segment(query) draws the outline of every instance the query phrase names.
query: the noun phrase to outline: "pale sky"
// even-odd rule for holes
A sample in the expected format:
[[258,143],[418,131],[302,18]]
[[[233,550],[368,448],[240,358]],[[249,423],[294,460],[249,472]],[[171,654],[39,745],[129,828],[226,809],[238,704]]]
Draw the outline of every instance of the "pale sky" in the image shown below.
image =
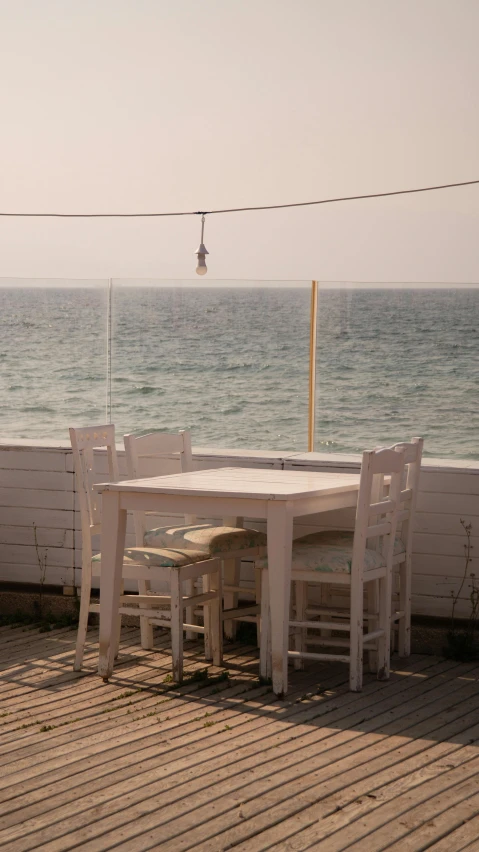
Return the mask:
[[[292,202],[479,179],[479,0],[0,0],[0,212],[144,212],[194,210]],[[352,202],[328,206],[206,217],[205,242],[209,252],[207,281],[216,278],[479,282],[479,185],[416,196]],[[200,217],[148,220],[86,220],[9,219],[0,217],[0,276],[90,278],[108,277],[193,278],[200,233]]]

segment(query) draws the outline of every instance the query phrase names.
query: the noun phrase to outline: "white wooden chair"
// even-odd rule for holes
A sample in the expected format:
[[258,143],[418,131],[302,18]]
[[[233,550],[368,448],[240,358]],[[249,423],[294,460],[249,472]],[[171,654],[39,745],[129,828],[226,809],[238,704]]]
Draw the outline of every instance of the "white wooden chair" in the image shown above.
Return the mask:
[[[172,636],[173,675],[175,680],[181,680],[183,671],[183,630],[205,634],[206,659],[211,658],[216,666],[222,663],[221,611],[222,607],[221,560],[196,549],[136,547],[124,550],[123,577],[138,582],[139,594],[121,594],[119,614],[140,616],[142,635],[148,634],[153,624],[170,628]],[[99,482],[119,480],[119,472],[115,441],[115,430],[113,425],[84,428],[70,428],[70,432],[80,509],[82,533],[82,577],[79,621],[74,670],[79,671],[82,665],[89,612],[99,612],[99,604],[91,601],[92,574],[99,575],[101,566],[100,555],[93,555],[92,536],[101,535],[101,498],[96,487]],[[190,610],[199,605],[205,607],[205,627],[184,623],[184,609]],[[183,591],[184,584],[203,578],[203,594],[186,596]],[[169,584],[170,595],[156,595],[149,592],[152,578]],[[98,449],[107,450],[108,476],[96,470],[95,463],[99,457]],[[115,639],[117,653],[120,634]]]
[[[362,685],[364,650],[376,649],[378,678],[385,679],[389,678],[391,622],[391,596],[393,553],[400,501],[401,481],[404,469],[404,451],[387,449],[363,453],[354,533],[343,531],[326,531],[306,536],[293,542],[292,559],[292,578],[294,594],[293,617],[288,624],[293,630],[295,649],[288,651],[288,656],[294,659],[299,668],[304,658],[345,662],[349,664],[349,681],[351,691],[361,691]],[[350,607],[346,615],[332,611],[330,621],[308,621],[306,596],[307,584],[347,585],[350,589]],[[268,566],[266,557],[255,563],[262,568],[262,618],[260,663],[262,675],[268,677],[270,672],[270,632],[268,612]],[[364,586],[379,580],[379,593],[377,621],[372,630],[367,627],[364,631]],[[312,644],[346,649],[346,653],[319,653],[307,651],[306,647]],[[390,477],[389,493],[386,499],[376,500],[376,494],[380,493],[385,476]],[[347,639],[321,635],[323,630],[349,634]],[[312,629],[318,632],[314,637],[308,634]]]
[[[420,437],[413,437],[410,442],[402,442],[392,445],[389,450],[403,450],[405,463],[393,557],[392,604],[392,648],[396,647],[401,658],[411,654],[411,590],[412,568],[412,544],[414,519],[419,483],[420,471],[424,440]],[[378,591],[376,583],[369,583],[366,590],[367,596],[365,617],[373,626],[378,607],[377,600]],[[329,610],[307,601],[307,614],[311,616],[318,615],[321,621]],[[331,612],[331,588],[324,586],[323,605],[328,604]],[[377,664],[374,650],[369,653],[371,670],[376,670]],[[386,480],[383,484],[383,494],[376,493],[376,499],[387,497],[388,485]],[[332,631],[322,630],[322,636],[330,636]],[[352,533],[343,534],[349,536],[352,542]],[[345,609],[342,614],[347,617],[348,613]]]
[[[152,547],[175,547],[198,550],[222,560],[224,580],[223,589],[224,602],[223,615],[225,635],[234,639],[237,621],[256,621],[259,630],[260,602],[260,582],[259,571],[254,590],[240,587],[240,567],[242,558],[254,560],[266,545],[266,534],[242,527],[242,518],[225,518],[222,525],[199,523],[194,515],[181,516],[176,523],[151,529],[152,516],[147,513],[134,512],[136,544]],[[190,431],[183,430],[176,434],[154,433],[138,436],[132,434],[124,436],[128,477],[134,479],[170,473],[192,471],[193,467]],[[249,606],[238,606],[238,593],[253,595],[255,599]],[[145,624],[144,631],[151,630],[143,636],[144,647],[151,647],[152,638],[151,629]],[[187,612],[188,623],[193,623],[194,617],[192,610]]]

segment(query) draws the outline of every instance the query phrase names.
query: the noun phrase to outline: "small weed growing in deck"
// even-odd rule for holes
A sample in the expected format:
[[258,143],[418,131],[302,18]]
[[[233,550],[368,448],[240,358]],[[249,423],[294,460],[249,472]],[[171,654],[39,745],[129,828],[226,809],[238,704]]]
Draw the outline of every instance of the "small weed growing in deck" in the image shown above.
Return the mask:
[[133,689],[135,690],[124,691],[126,692],[121,693],[117,696],[114,697],[110,700],[114,701],[123,700],[121,699],[127,698],[141,691],[138,689]]
[[[454,594],[451,590],[452,607],[451,618],[451,627],[447,635],[447,645],[442,649],[447,658],[463,662],[479,659],[479,642],[477,637],[479,610],[479,582],[474,572],[469,572],[469,567],[472,561],[472,550],[471,539],[472,523],[466,524],[464,520],[460,519],[466,538],[464,545],[464,569],[458,591]],[[469,580],[469,592],[470,611],[464,627],[458,628],[455,622],[455,615],[456,607],[462,591],[467,580]]]

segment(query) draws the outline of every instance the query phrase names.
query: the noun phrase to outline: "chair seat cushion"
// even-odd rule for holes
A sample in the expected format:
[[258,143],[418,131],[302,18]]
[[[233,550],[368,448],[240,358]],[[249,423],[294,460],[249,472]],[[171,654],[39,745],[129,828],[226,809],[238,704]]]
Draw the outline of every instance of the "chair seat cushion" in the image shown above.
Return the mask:
[[[209,556],[204,551],[181,549],[175,549],[139,547],[134,547],[125,549],[123,563],[126,568],[129,565],[143,565],[154,568],[176,568],[205,560]],[[98,564],[101,560],[101,553],[93,557],[92,562]]]
[[186,549],[191,548],[212,555],[226,554],[266,545],[266,535],[256,530],[203,524],[162,527],[148,531],[144,534],[144,543],[146,547],[163,548],[175,548]]
[[[351,547],[352,545],[354,533],[352,531],[344,530],[330,530],[319,533],[313,533],[295,540],[295,544],[303,542],[310,543],[321,542],[325,539],[319,539],[318,536],[331,536],[330,540],[339,543],[344,543]],[[396,535],[394,543],[393,555],[398,555],[405,552],[406,548],[404,543],[399,535]]]
[[[353,534],[347,531],[324,531],[306,536],[293,542],[292,559],[292,570],[307,570],[332,573],[351,573]],[[366,571],[384,567],[385,561],[381,553],[374,550],[366,549],[364,567]],[[265,557],[256,561],[257,567],[267,567],[267,559]]]

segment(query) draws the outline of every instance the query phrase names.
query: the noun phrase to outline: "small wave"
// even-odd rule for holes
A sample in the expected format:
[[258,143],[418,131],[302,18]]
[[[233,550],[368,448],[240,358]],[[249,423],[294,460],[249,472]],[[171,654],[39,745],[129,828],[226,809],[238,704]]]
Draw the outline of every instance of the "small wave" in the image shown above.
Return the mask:
[[147,395],[151,394],[162,395],[166,392],[165,391],[148,385],[142,386],[136,386],[132,388],[128,391],[129,395],[134,395],[138,394]]
[[27,406],[21,409],[21,411],[26,413],[29,412],[53,413],[55,413],[55,409],[50,408],[52,407],[38,405],[40,406]]
[[239,413],[243,410],[243,406],[237,405],[232,405],[228,407],[223,409],[220,409],[220,414],[225,415]]

